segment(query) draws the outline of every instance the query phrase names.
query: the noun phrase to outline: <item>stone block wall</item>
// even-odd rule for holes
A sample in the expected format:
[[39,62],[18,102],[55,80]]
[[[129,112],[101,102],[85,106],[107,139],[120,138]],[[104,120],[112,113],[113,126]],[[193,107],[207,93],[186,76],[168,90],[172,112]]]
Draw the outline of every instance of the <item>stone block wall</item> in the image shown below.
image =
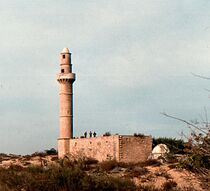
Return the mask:
[[71,139],[70,142],[70,154],[77,156],[85,156],[97,159],[99,161],[110,160],[114,159],[118,161],[119,159],[119,136],[117,135],[113,135],[115,136],[104,136],[88,138]]
[[75,156],[78,157],[85,156],[97,159],[99,161],[111,160],[114,159],[121,162],[138,162],[147,160],[152,151],[152,138],[149,136],[140,137],[128,136],[117,135],[113,135],[111,136],[104,136],[88,138],[70,139],[70,154]]
[[151,155],[152,149],[152,137],[150,136],[137,137],[133,136],[120,136],[119,139],[119,148],[120,146],[119,153],[119,161],[126,162],[139,162],[147,160],[150,155]]

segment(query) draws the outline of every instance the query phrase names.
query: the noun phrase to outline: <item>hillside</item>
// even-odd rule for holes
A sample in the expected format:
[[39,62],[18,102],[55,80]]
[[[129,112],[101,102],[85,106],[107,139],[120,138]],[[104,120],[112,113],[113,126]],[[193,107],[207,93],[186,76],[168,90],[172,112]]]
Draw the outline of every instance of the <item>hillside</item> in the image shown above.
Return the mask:
[[191,172],[181,169],[175,167],[175,164],[163,164],[155,160],[151,160],[144,163],[132,164],[118,163],[115,161],[107,161],[99,163],[92,159],[85,159],[85,158],[77,160],[67,158],[64,160],[58,160],[57,155],[45,155],[36,153],[38,154],[30,156],[9,155],[1,154],[0,157],[0,190],[8,191],[15,190],[74,190],[155,190],[159,191],[168,190],[184,190],[197,191],[208,190],[209,183],[204,181],[197,175]]

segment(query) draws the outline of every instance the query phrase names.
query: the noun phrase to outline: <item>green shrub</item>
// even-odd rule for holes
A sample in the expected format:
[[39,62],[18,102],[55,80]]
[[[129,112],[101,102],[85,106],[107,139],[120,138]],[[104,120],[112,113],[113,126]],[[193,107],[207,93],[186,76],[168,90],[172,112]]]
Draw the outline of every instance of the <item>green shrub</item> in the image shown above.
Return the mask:
[[160,137],[158,138],[153,138],[153,149],[156,145],[160,144],[164,144],[167,145],[170,151],[170,153],[177,154],[183,154],[184,152],[185,144],[183,140],[179,139],[171,138],[164,137]]
[[195,171],[193,172],[199,171],[200,168],[210,169],[210,166],[209,157],[201,154],[194,154],[190,155],[186,158],[184,160],[180,161],[180,167],[185,168],[191,171]]
[[48,150],[45,150],[45,153],[48,155],[57,155],[58,153],[56,149],[52,148]]

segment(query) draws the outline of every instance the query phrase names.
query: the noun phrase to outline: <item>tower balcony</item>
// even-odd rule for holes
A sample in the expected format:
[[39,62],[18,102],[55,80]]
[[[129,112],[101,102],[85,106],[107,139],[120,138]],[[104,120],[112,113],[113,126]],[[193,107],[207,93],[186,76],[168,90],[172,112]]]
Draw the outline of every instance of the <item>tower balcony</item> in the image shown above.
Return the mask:
[[57,81],[60,82],[72,82],[73,83],[74,82],[76,77],[75,78],[75,73],[66,73],[68,74],[63,73],[59,73],[58,75],[57,73]]

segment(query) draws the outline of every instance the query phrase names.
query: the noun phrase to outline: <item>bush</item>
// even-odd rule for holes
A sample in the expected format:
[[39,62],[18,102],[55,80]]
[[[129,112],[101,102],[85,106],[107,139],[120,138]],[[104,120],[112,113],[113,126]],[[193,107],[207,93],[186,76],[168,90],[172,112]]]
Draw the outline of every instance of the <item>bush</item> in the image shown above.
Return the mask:
[[105,175],[100,175],[98,176],[94,176],[92,177],[92,181],[93,181],[91,185],[93,185],[90,190],[95,190],[112,191],[134,191],[136,190],[136,186],[135,185],[131,180],[123,178],[117,177],[113,177]]
[[97,164],[98,162],[99,161],[93,158],[86,158],[84,161],[85,165]]
[[140,133],[134,133],[134,137],[141,137],[141,138],[145,137],[145,135]]
[[156,145],[160,144],[164,144],[167,145],[170,151],[170,153],[177,154],[184,154],[184,152],[185,144],[183,140],[179,139],[171,138],[164,137],[160,137],[158,138],[153,138],[153,149]]
[[101,169],[105,171],[109,171],[113,169],[118,166],[120,165],[118,165],[119,163],[115,160],[111,160],[107,161],[104,161],[99,164]]
[[199,133],[193,132],[192,134],[191,132],[191,137],[188,141],[186,145],[186,151],[188,154],[186,158],[180,161],[180,166],[194,172],[198,172],[205,175],[205,171],[207,174],[210,173],[210,133]]
[[191,171],[194,171],[195,172],[200,170],[201,168],[210,169],[210,166],[209,157],[204,155],[198,154],[193,154],[189,156],[183,160],[180,161],[180,167],[185,168]]
[[175,163],[179,162],[180,158],[175,155],[171,154],[168,154],[166,157],[168,163]]
[[[196,120],[195,122],[186,120],[163,113],[166,116],[179,121],[184,122],[191,131],[191,135],[188,139],[188,141],[185,145],[185,147],[184,151],[188,154],[186,159],[181,161],[180,162],[180,166],[181,166],[190,170],[198,172],[205,177],[206,176],[210,174],[210,127],[208,122],[199,122]],[[204,126],[205,123],[205,128]]]
[[140,177],[140,176],[148,174],[149,172],[146,168],[142,167],[133,167],[128,174],[128,177],[132,178],[135,177]]
[[39,191],[63,191],[67,190],[74,191],[80,191],[87,190],[85,191],[94,190],[107,190],[111,191],[117,190],[122,191],[131,190],[136,190],[136,186],[131,180],[123,178],[113,177],[109,176],[105,174],[92,175],[86,174],[88,173],[81,169],[79,165],[75,164],[74,166],[64,166],[66,165],[61,166],[57,165],[58,166],[49,166],[47,169],[39,167],[31,166],[33,167],[24,168],[20,169],[13,166],[7,169],[0,168],[0,184],[2,188],[4,187],[10,189],[16,190]]
[[58,153],[56,149],[52,148],[48,150],[45,150],[45,153],[48,155],[57,155]]
[[106,132],[102,135],[105,136],[111,136],[111,133],[110,132]]
[[[43,157],[47,156],[47,153],[45,152],[37,152],[39,151],[33,153],[29,156],[32,157],[37,157],[35,156]],[[26,157],[25,155],[24,157]]]

